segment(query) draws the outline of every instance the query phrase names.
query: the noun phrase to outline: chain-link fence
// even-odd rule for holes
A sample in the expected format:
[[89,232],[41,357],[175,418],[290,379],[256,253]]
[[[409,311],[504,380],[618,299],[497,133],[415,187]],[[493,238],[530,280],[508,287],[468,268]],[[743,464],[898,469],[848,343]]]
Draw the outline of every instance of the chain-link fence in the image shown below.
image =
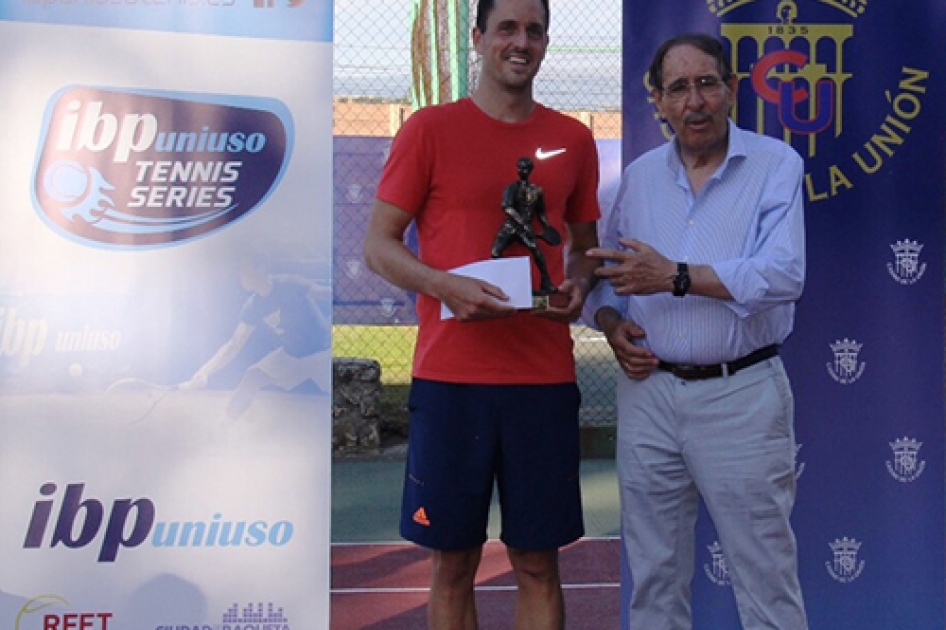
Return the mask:
[[[468,37],[475,19],[476,1],[458,7],[455,0],[335,0],[335,102],[334,174],[335,186],[335,356],[374,358],[382,364],[382,380],[388,402],[402,400],[409,380],[415,329],[412,296],[391,286],[365,269],[360,248],[380,172],[393,135],[416,106],[463,96],[474,88],[480,67]],[[593,130],[601,153],[603,184],[607,185],[606,172],[619,173],[621,88],[621,0],[551,0],[550,48],[535,84],[536,100],[579,118]],[[572,327],[583,397],[582,418],[584,424],[609,423],[614,419],[614,362],[606,342],[596,331],[577,325]]]

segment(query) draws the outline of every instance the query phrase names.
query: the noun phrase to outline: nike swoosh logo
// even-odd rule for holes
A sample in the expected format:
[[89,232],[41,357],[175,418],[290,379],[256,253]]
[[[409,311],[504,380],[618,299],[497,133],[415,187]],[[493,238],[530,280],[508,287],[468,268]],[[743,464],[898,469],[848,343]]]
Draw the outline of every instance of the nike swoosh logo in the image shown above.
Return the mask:
[[549,151],[545,151],[541,148],[537,148],[535,153],[535,157],[539,160],[543,160],[551,158],[566,152],[566,148],[562,148]]

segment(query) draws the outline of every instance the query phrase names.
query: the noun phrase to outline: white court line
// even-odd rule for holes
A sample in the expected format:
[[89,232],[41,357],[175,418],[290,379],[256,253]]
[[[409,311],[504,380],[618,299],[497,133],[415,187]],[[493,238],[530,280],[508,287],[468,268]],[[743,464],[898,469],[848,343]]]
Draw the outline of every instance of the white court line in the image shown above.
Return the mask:
[[[396,541],[346,542],[341,541],[331,543],[331,547],[350,547],[395,546],[418,547],[415,543],[403,540],[395,540]],[[562,548],[563,549],[585,542],[598,542],[621,541],[620,536],[601,536],[599,537],[583,537],[576,541]],[[488,545],[497,544],[502,544],[502,541],[491,539],[484,544]]]
[[[330,594],[349,595],[378,594],[397,594],[420,593],[428,593],[430,589],[427,587],[405,587],[403,588],[358,588],[330,589]],[[588,583],[584,584],[562,584],[562,590],[578,590],[612,588],[620,588],[620,583]],[[517,587],[513,585],[506,586],[476,586],[474,591],[483,592],[505,592],[516,591]]]
[[[345,595],[429,593],[429,587],[406,587],[390,588],[379,587],[375,588],[330,588],[330,594]],[[372,547],[377,546],[410,547],[417,547],[414,543],[406,541],[394,541],[392,542],[367,542],[363,543],[351,542],[336,542],[331,544],[332,547]],[[580,584],[562,584],[563,590],[574,590],[620,588],[620,583],[584,583]],[[515,591],[517,587],[513,585],[503,586],[475,586],[475,591],[484,592],[504,592]],[[594,542],[609,542],[621,540],[616,536],[608,536],[606,537],[584,537],[569,546],[578,544],[583,541]],[[503,544],[499,540],[488,540],[485,544]]]
[[396,540],[394,541],[383,541],[361,542],[335,542],[331,543],[331,547],[363,547],[386,546],[407,546],[412,547],[417,546],[413,543],[400,540]]

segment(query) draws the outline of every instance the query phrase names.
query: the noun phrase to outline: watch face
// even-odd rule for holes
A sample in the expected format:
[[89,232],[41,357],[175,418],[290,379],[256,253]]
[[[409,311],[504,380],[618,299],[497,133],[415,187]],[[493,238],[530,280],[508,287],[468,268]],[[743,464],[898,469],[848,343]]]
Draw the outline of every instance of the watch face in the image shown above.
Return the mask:
[[687,263],[678,263],[678,272],[674,280],[674,286],[673,295],[679,297],[683,297],[690,288],[691,280],[689,276],[688,267]]

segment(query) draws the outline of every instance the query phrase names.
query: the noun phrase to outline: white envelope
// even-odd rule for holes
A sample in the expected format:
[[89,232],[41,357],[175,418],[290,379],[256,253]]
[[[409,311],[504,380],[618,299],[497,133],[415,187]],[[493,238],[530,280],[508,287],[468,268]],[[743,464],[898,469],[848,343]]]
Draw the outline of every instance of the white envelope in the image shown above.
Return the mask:
[[[532,308],[531,269],[531,260],[527,255],[518,257],[498,258],[479,261],[449,270],[453,274],[484,280],[500,287],[511,299],[506,303],[517,308],[528,309]],[[449,319],[455,316],[446,305],[442,303],[441,310],[441,319]]]

